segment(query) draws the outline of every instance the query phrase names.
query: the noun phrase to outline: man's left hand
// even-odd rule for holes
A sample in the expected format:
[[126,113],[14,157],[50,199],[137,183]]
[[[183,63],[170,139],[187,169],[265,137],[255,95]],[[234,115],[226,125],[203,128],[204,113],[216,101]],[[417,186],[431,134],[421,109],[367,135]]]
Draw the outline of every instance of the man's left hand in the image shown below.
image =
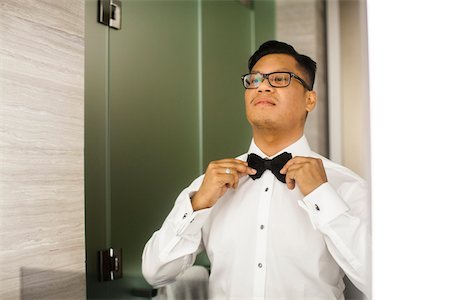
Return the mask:
[[291,190],[295,188],[295,182],[299,187],[300,191],[306,196],[322,184],[327,182],[327,178],[323,164],[321,159],[309,157],[296,156],[287,162],[283,168],[280,171],[281,174],[286,174],[286,181],[287,187]]

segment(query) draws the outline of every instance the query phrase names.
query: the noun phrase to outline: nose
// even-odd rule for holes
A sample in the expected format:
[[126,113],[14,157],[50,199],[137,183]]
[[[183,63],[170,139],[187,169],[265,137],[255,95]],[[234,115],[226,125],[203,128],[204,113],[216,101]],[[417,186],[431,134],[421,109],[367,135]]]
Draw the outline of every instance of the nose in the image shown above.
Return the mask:
[[273,92],[274,88],[270,85],[269,80],[266,78],[264,78],[262,82],[260,84],[257,89],[257,91],[262,93],[263,92]]

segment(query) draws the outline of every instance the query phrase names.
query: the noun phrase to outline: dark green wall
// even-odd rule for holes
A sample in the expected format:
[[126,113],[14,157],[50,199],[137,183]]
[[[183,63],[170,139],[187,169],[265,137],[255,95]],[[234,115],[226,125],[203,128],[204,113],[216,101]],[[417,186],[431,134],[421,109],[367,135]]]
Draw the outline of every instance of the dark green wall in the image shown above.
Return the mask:
[[[131,298],[139,289],[148,288],[141,275],[140,268],[142,249],[153,232],[159,228],[172,207],[179,192],[201,173],[211,160],[236,156],[246,151],[251,137],[251,132],[245,117],[241,75],[247,72],[246,66],[256,42],[274,38],[274,1],[257,1],[251,10],[236,0],[182,1],[123,0],[122,29],[117,31],[96,23],[96,1],[87,0],[86,5],[86,145],[85,149],[86,195],[86,240],[87,248],[88,298]],[[96,252],[111,247],[123,248],[124,278],[113,282],[97,283]],[[200,263],[207,264],[204,256]]]
[[276,32],[275,21],[275,0],[263,0],[254,2],[255,22],[255,32],[254,30],[255,38],[255,50],[264,42],[269,40],[276,39],[275,32]]

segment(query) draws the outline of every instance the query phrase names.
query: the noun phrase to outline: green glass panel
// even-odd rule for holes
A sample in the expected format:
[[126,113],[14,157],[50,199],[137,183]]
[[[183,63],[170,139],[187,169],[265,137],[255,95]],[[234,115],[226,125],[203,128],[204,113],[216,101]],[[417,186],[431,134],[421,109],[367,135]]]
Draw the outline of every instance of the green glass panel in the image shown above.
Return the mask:
[[116,297],[130,297],[131,289],[142,284],[141,265],[141,258],[143,247],[153,232],[159,228],[172,207],[179,192],[188,185],[190,180],[198,175],[199,157],[198,92],[197,5],[195,1],[136,1],[122,1],[122,30],[110,30],[110,88],[111,184],[111,247],[123,248],[123,272],[125,280],[117,280],[116,285],[129,285],[121,288],[114,287]]
[[109,232],[107,225],[107,195],[109,188],[106,183],[107,173],[106,151],[107,147],[107,119],[108,95],[107,91],[108,79],[108,28],[97,23],[97,1],[91,0],[85,2],[85,53],[85,174],[85,194],[86,268],[87,292],[92,299],[99,298],[107,292],[97,279],[98,274],[97,265],[97,251],[109,247],[107,240]]
[[203,77],[203,108],[204,162],[205,169],[210,161],[225,158],[238,156],[248,149],[251,131],[245,117],[244,92],[240,77],[247,71],[247,61],[251,53],[252,45],[251,31],[252,25],[251,10],[237,1],[220,1],[204,1],[202,5]]

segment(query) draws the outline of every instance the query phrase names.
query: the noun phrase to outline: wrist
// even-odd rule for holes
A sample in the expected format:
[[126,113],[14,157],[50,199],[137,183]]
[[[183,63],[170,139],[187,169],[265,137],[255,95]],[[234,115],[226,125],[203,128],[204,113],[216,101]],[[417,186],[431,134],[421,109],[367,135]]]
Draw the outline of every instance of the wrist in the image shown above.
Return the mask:
[[208,208],[211,206],[209,206],[207,201],[204,201],[204,198],[197,192],[191,196],[191,204],[194,212],[202,209]]

